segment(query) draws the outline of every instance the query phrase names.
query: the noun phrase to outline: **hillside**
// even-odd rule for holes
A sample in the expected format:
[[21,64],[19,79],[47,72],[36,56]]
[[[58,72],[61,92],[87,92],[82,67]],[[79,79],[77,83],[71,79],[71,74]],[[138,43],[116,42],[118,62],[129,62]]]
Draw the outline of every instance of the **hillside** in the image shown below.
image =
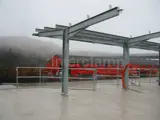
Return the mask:
[[[44,41],[40,40],[27,37],[17,36],[7,36],[5,37],[0,37],[0,80],[2,80],[4,82],[15,82],[16,72],[16,70],[15,72],[17,66],[35,66],[33,67],[40,66],[45,66],[46,63],[48,59],[49,59],[56,54],[61,54],[62,48],[59,46],[53,43],[54,42]],[[86,51],[83,50],[79,51],[70,51],[70,55],[79,56],[112,56],[118,55],[122,56],[119,54],[114,54],[105,52],[91,51]],[[143,54],[138,54],[141,55]]]
[[26,56],[34,56],[43,57],[47,58],[55,54],[60,54],[61,52],[61,48],[57,45],[51,42],[45,42],[40,40],[27,37],[17,36],[7,36],[3,37],[0,37],[0,51],[6,51],[11,48],[14,53],[18,53],[23,55]]
[[[2,36],[4,37],[0,37],[0,51],[8,51],[11,47],[12,51],[12,52],[20,54],[26,56],[36,56],[46,58],[52,58],[50,57],[56,54],[61,54],[62,49],[61,47],[57,45],[52,42],[39,40],[38,38],[34,39],[29,37],[21,36]],[[74,50],[70,51],[70,55],[87,56],[106,56],[111,55],[113,54],[107,52],[90,51],[82,51],[84,50],[78,51],[72,51]]]
[[[20,54],[24,56],[35,56],[49,59],[50,58],[56,54],[60,54],[62,53],[62,49],[61,46],[59,46],[50,41],[44,41],[37,39],[39,38],[34,39],[29,37],[21,36],[3,36],[5,37],[0,37],[0,51],[8,51],[11,47],[12,51],[12,52]],[[122,54],[116,54],[109,51],[100,52],[98,51],[91,51],[79,50],[81,51],[74,50],[70,50],[70,55],[81,56],[122,56]],[[147,55],[152,55],[150,54],[131,54],[134,55],[140,56]],[[155,55],[158,55],[156,52]]]

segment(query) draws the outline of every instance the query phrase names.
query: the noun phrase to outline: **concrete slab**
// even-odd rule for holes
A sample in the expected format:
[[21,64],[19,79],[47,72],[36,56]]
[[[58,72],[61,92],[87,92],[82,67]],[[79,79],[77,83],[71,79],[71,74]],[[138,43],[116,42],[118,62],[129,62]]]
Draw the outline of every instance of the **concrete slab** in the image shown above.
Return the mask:
[[[100,84],[100,88],[96,91],[78,90],[69,90],[69,97],[60,96],[60,84],[56,83],[55,86],[59,86],[54,89],[54,87],[48,87],[44,88],[36,87],[37,88],[31,87],[24,87],[21,89],[10,89],[6,90],[0,89],[0,120],[101,120],[107,119],[110,120],[160,120],[160,87],[155,83],[143,83],[141,87],[135,86],[130,87],[132,90],[125,91],[121,89],[121,86]],[[82,87],[86,82],[81,82]],[[79,85],[80,87],[80,82]]]

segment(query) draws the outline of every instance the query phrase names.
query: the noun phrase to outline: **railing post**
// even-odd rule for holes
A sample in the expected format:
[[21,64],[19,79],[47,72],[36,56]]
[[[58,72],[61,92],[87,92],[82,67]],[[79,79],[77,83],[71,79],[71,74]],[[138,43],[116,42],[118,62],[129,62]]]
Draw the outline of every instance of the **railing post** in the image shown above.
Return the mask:
[[139,77],[137,77],[139,80],[139,86],[141,86],[140,81],[140,70],[139,68],[137,75]]
[[19,85],[18,76],[18,67],[16,67],[16,85],[17,89]]
[[151,74],[152,69],[151,71],[152,68],[150,68],[150,84],[151,82],[151,78],[152,72]]
[[96,84],[97,86],[97,69],[94,69],[93,82],[93,89],[95,92],[97,88]]
[[117,67],[117,85],[119,85],[119,67]]
[[41,68],[39,68],[39,83],[41,83]]

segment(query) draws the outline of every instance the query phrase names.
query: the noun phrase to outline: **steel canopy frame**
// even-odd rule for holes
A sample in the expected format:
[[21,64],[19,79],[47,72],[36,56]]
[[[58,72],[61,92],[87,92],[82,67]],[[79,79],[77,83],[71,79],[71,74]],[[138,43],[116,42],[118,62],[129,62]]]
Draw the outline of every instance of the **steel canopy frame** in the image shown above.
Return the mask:
[[[88,30],[83,30],[78,33],[80,34],[85,34],[93,36],[97,36],[107,38],[118,40],[121,40],[123,43],[126,39],[126,41],[130,39],[129,38],[121,36],[110,34],[100,32]],[[56,28],[59,29],[64,29],[69,26],[60,25],[56,25]]]
[[[93,39],[81,37],[73,37],[73,40],[76,41],[86,42],[90,43],[99,44],[109,45],[122,47],[124,45],[121,43],[117,43],[112,41],[108,41],[100,39],[96,38],[98,39],[91,38]],[[71,38],[71,40],[72,40],[72,39]]]
[[152,33],[145,35],[140,36],[133,38],[132,38],[127,42],[130,44],[138,42],[145,41],[151,39],[160,37],[160,32],[154,32],[156,33]]
[[141,41],[143,42],[138,42],[134,44],[131,44],[130,47],[133,48],[137,48],[149,50],[159,51],[160,44],[148,41]]
[[62,69],[63,67],[62,72],[62,79],[63,77],[62,84],[62,94],[67,95],[68,95],[68,72],[69,56],[69,38],[73,36],[70,35],[71,33],[75,33],[71,35],[73,35],[78,32],[85,29],[90,26],[108,19],[118,16],[121,10],[117,7],[116,7],[112,9],[111,9],[100,14],[83,21],[72,26],[68,27],[66,27],[66,28],[62,30],[63,29],[57,29],[49,31],[42,31],[37,33],[39,34],[33,34],[33,35],[41,37],[53,37],[60,38],[58,37],[62,38],[63,36],[63,56]]
[[[98,32],[93,31],[89,30],[84,30],[79,32],[74,36],[70,38],[72,40],[86,42],[102,44],[117,46],[123,47],[124,42],[128,42],[130,48],[135,48],[148,50],[159,51],[159,48],[160,44],[148,41],[146,41],[150,38],[151,39],[159,36],[156,35],[160,32],[158,32],[151,34],[145,35],[138,37],[133,38],[129,38],[121,36],[110,34]],[[36,29],[36,32],[43,33],[47,32],[48,31],[53,31],[62,29],[64,30],[67,26],[60,25],[56,25],[56,28],[46,27],[43,28],[45,29]],[[130,42],[131,39],[136,40],[141,39],[143,40],[139,41],[131,43]],[[56,38],[62,38],[62,36],[60,36],[54,35],[49,37]],[[41,33],[40,35],[36,34],[32,34],[40,37]]]
[[[126,43],[130,38],[125,37],[121,36],[114,35],[110,34],[97,32],[88,30],[83,30],[85,31],[81,31],[74,36],[70,38],[72,40],[85,42],[94,43],[109,45],[118,46],[122,47],[125,41]],[[137,42],[129,44],[130,49],[131,48],[135,48],[148,50],[159,51],[159,48],[160,44],[152,42],[146,41],[140,41],[142,42]],[[42,33],[46,32],[54,30],[53,31],[57,30],[55,29],[57,28],[44,27],[44,29],[36,29],[36,32]],[[66,27],[67,26],[58,25],[58,30],[61,29],[65,29]],[[58,36],[54,35],[55,36],[50,36],[48,37],[55,38],[62,38],[62,36]],[[35,36],[39,36],[40,38],[41,33],[40,35],[38,34],[32,34]],[[87,36],[89,37],[86,37]]]
[[[124,42],[126,42],[124,41],[129,39],[126,37],[119,36],[110,34],[102,33],[88,30],[84,30],[82,31],[81,31],[73,36],[74,37],[70,37],[71,40],[86,42],[95,43],[104,44],[109,45],[120,46],[122,47]],[[35,36],[39,36],[39,38],[41,34],[40,33],[49,32],[53,30],[54,32],[56,29],[56,28],[44,27],[44,29],[36,29],[36,32],[40,32],[38,33],[40,34],[34,34]],[[58,28],[56,24],[57,29],[59,30],[60,29],[64,30],[64,29],[68,27],[66,26],[58,25]],[[55,36],[50,35],[50,36],[47,37],[56,38],[62,38],[62,36],[57,36],[53,35]],[[43,37],[42,35],[41,37]]]
[[[111,34],[106,34],[105,36],[101,36],[101,32],[100,34],[97,32],[85,30],[83,30],[88,32],[86,33],[82,31],[82,32],[77,33],[76,35],[70,38],[70,40],[79,41],[93,43],[95,43],[109,45],[118,46],[123,47],[124,40],[120,39],[121,40],[115,39],[113,38],[118,36],[116,36]],[[36,34],[33,34],[34,36],[45,37],[40,35],[42,35],[41,33],[49,32],[49,35],[52,30],[54,31],[57,29],[55,28],[44,27],[44,29],[36,29],[35,31],[40,33]],[[50,36],[47,37],[54,38],[62,38],[62,36],[58,35],[53,35],[55,36],[50,35]],[[86,34],[89,32],[92,33],[90,36],[90,34]],[[98,34],[96,35],[91,35],[93,34],[96,33]],[[64,28],[62,29],[64,30],[66,28],[68,28],[66,27]]]
[[138,45],[137,46],[129,47],[132,48],[141,49],[145,50],[158,51],[158,49],[157,48],[149,47]]
[[[63,39],[63,59],[62,66],[63,70],[62,71],[63,75],[62,86],[62,92],[64,95],[68,95],[68,74],[69,54],[69,39],[72,40],[86,42],[103,44],[110,45],[118,46],[123,47],[124,63],[126,66],[129,62],[129,48],[136,48],[150,50],[159,51],[160,49],[160,44],[158,44],[151,42],[146,41],[153,38],[155,38],[160,37],[160,32],[153,33],[133,38],[126,37],[115,35],[104,33],[89,30],[85,30],[86,28],[90,26],[106,20],[110,19],[119,15],[120,11],[123,11],[117,7],[113,8],[100,14],[83,21],[74,25],[69,27],[67,26],[60,25],[56,25],[56,28],[46,27],[43,28],[45,29],[36,29],[35,31],[39,33],[34,33],[33,36],[44,37],[54,38],[58,38]],[[125,83],[128,89],[128,71],[127,69],[125,76]]]
[[111,9],[100,14],[92,17],[88,19],[78,23],[70,27],[69,28],[68,32],[70,33],[75,32],[79,30],[83,29],[90,26],[101,22],[108,19],[115,17],[119,15],[120,11],[122,11],[122,10],[118,8],[120,7],[114,7],[116,8]]

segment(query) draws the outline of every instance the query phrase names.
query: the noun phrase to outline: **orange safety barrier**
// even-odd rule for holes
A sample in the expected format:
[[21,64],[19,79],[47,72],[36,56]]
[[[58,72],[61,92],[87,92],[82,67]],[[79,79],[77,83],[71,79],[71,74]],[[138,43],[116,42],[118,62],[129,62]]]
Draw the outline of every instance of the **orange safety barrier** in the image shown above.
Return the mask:
[[122,86],[125,90],[127,88],[125,84],[125,83],[124,79],[126,70],[128,67],[132,67],[132,64],[127,64],[124,69],[122,73]]
[[[129,75],[130,75],[137,72],[137,69],[139,69],[141,73],[145,75],[156,74],[158,73],[158,70],[153,70],[155,69],[149,70],[145,69],[148,68],[157,68],[157,66],[147,65],[131,64],[133,65],[129,64],[126,67],[125,65],[125,69],[123,69],[123,65],[106,65],[102,64],[102,65],[91,64],[87,64],[83,65],[78,63],[69,63],[70,72],[71,76],[88,75],[94,75],[94,70],[85,70],[86,67],[87,68],[96,68],[97,70],[97,74],[108,75],[113,75],[111,76],[118,75],[122,75],[122,82],[123,88],[126,88],[124,81],[125,72],[128,66],[129,67],[135,68],[135,70],[129,70]],[[46,68],[46,70],[54,75],[59,71],[60,66],[61,68],[61,63],[62,61],[60,56],[56,55],[52,57],[46,65],[46,67],[59,67],[58,69],[48,69]],[[73,68],[84,68],[84,69],[71,69]],[[100,69],[102,68],[107,68],[105,69]],[[119,68],[119,70],[116,69]],[[114,68],[112,69],[109,68]]]

